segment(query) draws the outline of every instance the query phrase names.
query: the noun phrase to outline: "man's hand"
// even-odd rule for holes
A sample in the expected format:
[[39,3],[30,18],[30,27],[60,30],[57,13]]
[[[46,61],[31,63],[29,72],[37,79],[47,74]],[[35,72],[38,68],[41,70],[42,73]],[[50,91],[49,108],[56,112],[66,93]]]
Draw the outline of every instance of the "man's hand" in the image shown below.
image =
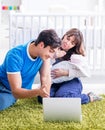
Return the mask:
[[44,85],[40,87],[39,90],[39,96],[44,97],[49,97],[50,96],[48,92],[46,90],[46,85]]

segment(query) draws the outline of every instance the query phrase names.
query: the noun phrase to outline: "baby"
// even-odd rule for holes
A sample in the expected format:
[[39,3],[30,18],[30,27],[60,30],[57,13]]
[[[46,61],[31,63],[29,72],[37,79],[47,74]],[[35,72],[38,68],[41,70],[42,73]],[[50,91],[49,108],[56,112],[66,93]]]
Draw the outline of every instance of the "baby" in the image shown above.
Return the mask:
[[89,67],[87,66],[85,57],[81,55],[75,54],[74,54],[70,57],[72,58],[68,61],[62,61],[52,66],[51,71],[55,70],[56,69],[60,69],[58,68],[63,69],[65,69],[69,71],[69,76],[63,76],[56,78],[52,78],[52,83],[60,83],[66,81],[71,80],[76,77],[88,77],[90,76]]

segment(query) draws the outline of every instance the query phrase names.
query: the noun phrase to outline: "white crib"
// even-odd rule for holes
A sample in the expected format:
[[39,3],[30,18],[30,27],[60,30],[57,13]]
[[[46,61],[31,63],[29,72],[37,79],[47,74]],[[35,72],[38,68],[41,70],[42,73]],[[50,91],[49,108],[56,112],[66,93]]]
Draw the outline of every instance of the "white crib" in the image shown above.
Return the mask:
[[10,34],[10,39],[9,43],[10,47],[11,48],[19,44],[22,44],[30,40],[31,39],[35,39],[35,38],[39,33],[41,30],[51,28],[55,29],[61,38],[65,32],[71,28],[76,27],[74,28],[78,28],[83,32],[87,53],[87,57],[88,63],[90,67],[92,74],[98,74],[105,75],[104,70],[105,72],[105,15],[101,14],[68,14],[60,15],[62,14],[57,15],[53,15],[45,14],[42,15],[38,14],[29,14],[15,13],[11,12],[10,15],[10,26],[9,30]]

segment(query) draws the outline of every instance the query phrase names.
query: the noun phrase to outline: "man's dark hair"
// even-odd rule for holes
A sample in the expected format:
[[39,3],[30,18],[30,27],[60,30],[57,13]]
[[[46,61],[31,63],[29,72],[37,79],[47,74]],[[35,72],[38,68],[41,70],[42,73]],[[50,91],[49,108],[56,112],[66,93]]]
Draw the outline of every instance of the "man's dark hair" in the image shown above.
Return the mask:
[[61,43],[61,39],[60,39],[55,31],[56,30],[50,29],[46,30],[41,31],[39,35],[35,41],[35,45],[37,46],[40,42],[44,42],[44,47],[50,46],[51,48],[55,48],[60,47]]

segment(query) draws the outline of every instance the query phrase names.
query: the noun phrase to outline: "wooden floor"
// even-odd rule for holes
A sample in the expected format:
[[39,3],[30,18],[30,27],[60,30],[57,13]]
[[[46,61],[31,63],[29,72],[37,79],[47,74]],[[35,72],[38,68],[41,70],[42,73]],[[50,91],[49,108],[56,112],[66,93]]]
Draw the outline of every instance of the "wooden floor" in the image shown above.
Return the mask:
[[[103,75],[98,76],[100,75],[93,75],[89,78],[81,78],[81,79],[83,86],[83,93],[87,93],[91,91],[95,93],[96,94],[105,94],[105,76]],[[37,88],[39,85],[40,87],[39,74],[37,74],[37,75],[34,82],[33,87],[33,88]]]
[[83,84],[83,89],[84,87],[83,92],[87,92],[92,91],[96,93],[97,94],[105,94],[105,75],[93,75],[89,78],[83,78],[81,79]]

